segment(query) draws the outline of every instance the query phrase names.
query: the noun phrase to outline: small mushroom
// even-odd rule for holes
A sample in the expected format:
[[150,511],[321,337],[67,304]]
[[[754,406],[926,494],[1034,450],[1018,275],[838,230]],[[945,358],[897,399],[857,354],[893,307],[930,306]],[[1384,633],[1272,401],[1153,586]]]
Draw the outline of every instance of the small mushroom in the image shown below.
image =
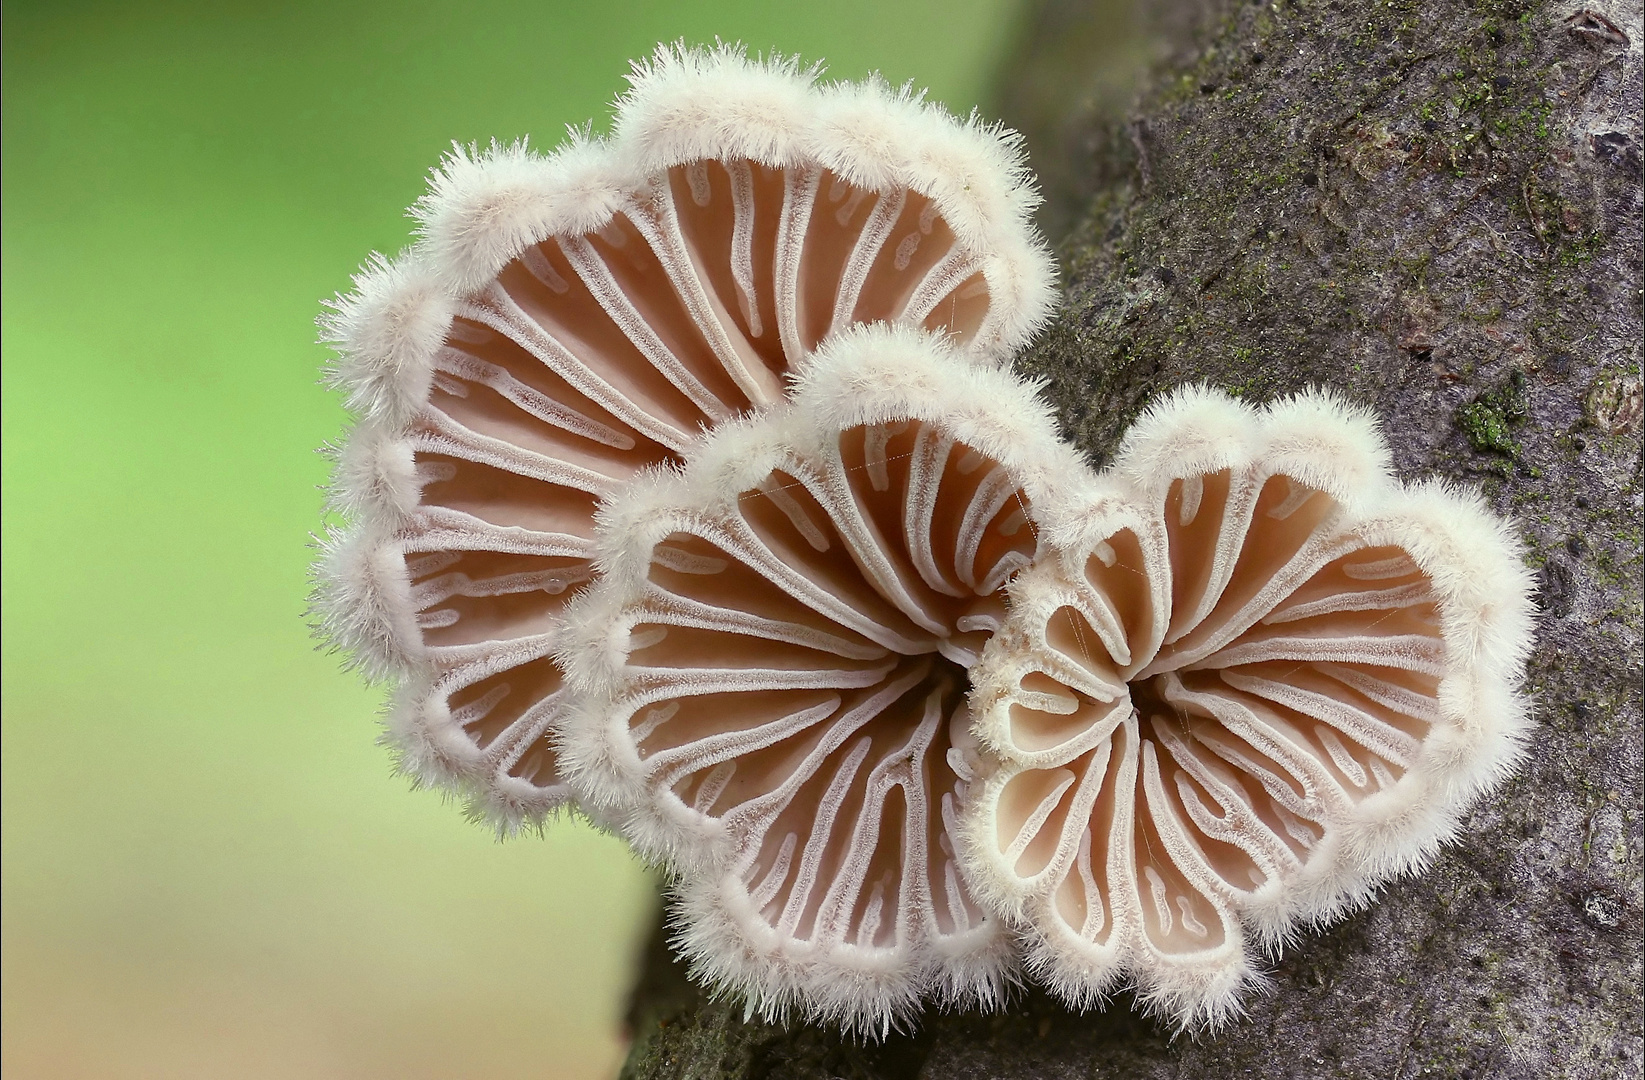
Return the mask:
[[746,998],[750,1009],[775,1019],[793,1012],[881,1035],[929,999],[997,1005],[1014,962],[1011,937],[974,897],[957,859],[955,830],[976,765],[966,701],[967,672],[1004,616],[1005,583],[1040,552],[1040,527],[1089,475],[1029,386],[1002,372],[964,366],[945,343],[907,328],[858,328],[825,344],[798,382],[793,403],[715,431],[679,471],[657,471],[633,483],[600,514],[599,581],[568,610],[567,669],[578,703],[562,734],[563,764],[579,799],[675,875],[680,945],[700,979]]
[[467,791],[477,811],[507,829],[540,818],[567,798],[550,735],[566,704],[556,650],[564,601],[590,580],[595,509],[644,468],[681,458],[708,429],[775,404],[822,340],[860,322],[883,321],[946,336],[955,365],[997,364],[1045,318],[1051,298],[1051,263],[1028,218],[1035,202],[1015,136],[950,114],[880,82],[824,86],[790,61],[757,62],[728,47],[702,53],[675,46],[636,67],[607,141],[579,133],[547,158],[519,146],[453,153],[416,209],[423,238],[401,258],[372,261],[322,324],[341,355],[333,377],[358,419],[339,454],[332,501],[351,523],[325,539],[315,598],[324,632],[373,676],[397,682],[387,737],[413,778]]
[[1532,635],[1531,582],[1515,538],[1475,500],[1434,483],[1405,489],[1390,477],[1387,450],[1368,415],[1321,393],[1306,393],[1259,413],[1215,392],[1189,388],[1139,420],[1084,514],[1068,517],[1049,554],[1010,584],[1010,615],[972,673],[975,734],[988,751],[964,821],[966,864],[979,895],[1026,927],[1027,967],[1062,999],[1086,1008],[1129,979],[1146,1005],[1186,1028],[1214,1027],[1238,1013],[1241,986],[1261,979],[1250,957],[1256,945],[1277,951],[1299,924],[1319,925],[1367,902],[1380,882],[1425,863],[1456,828],[1467,805],[1511,770],[1527,728],[1526,705],[1515,692]]

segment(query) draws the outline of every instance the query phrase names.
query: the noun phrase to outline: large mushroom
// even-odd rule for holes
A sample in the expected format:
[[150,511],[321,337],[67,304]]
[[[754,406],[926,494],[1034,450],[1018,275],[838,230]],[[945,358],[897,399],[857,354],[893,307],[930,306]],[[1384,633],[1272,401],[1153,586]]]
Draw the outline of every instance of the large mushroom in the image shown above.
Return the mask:
[[1240,986],[1258,979],[1253,948],[1278,949],[1298,924],[1322,924],[1365,902],[1388,876],[1420,866],[1456,828],[1468,804],[1507,774],[1527,729],[1525,704],[1515,692],[1532,630],[1529,577],[1511,533],[1474,500],[1433,484],[1406,489],[1390,477],[1387,452],[1368,415],[1321,393],[1304,394],[1259,413],[1217,393],[1189,388],[1154,408],[1128,434],[1103,490],[1057,539],[1056,551],[1012,582],[1010,616],[973,672],[972,709],[989,774],[973,785],[965,826],[966,863],[978,893],[1026,927],[1028,968],[1066,1001],[1087,1007],[1129,979],[1145,1003],[1183,1027],[1213,1027],[1237,1012]]
[[1035,202],[1014,136],[950,114],[879,82],[826,86],[790,61],[753,61],[729,47],[701,53],[677,46],[636,67],[607,141],[579,134],[546,158],[518,146],[452,155],[417,208],[423,239],[398,260],[373,260],[323,323],[341,356],[334,375],[358,418],[339,453],[333,501],[350,523],[325,539],[315,599],[324,632],[370,673],[397,684],[386,735],[414,779],[465,791],[477,812],[506,829],[540,818],[567,798],[550,734],[565,708],[564,675],[554,658],[563,602],[590,579],[594,512],[640,469],[679,458],[706,432],[734,417],[773,406],[822,340],[860,322],[880,321],[944,336],[956,366],[995,365],[1026,340],[1050,306],[1051,265],[1027,218]]
[[915,330],[857,329],[828,342],[798,381],[793,403],[713,433],[680,471],[659,471],[633,483],[602,512],[597,547],[602,576],[569,610],[566,661],[579,704],[564,731],[564,765],[581,802],[618,825],[640,851],[675,874],[680,943],[698,976],[774,1018],[792,1011],[878,1034],[918,1009],[923,999],[997,1005],[1014,962],[1012,939],[973,895],[957,856],[955,831],[977,763],[970,734],[967,672],[1005,616],[1005,583],[1040,554],[1043,524],[1079,497],[1090,475],[1031,388],[1008,374],[964,366],[947,345]]

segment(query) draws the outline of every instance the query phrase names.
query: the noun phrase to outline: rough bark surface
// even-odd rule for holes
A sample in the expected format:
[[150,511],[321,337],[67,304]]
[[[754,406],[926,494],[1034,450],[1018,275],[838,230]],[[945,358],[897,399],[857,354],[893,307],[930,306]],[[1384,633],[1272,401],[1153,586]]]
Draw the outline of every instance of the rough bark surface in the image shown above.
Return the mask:
[[739,1007],[707,1000],[670,960],[660,927],[635,990],[628,1078],[971,1077],[1609,1078],[1642,1076],[1641,433],[1641,21],[1638,3],[1586,7],[1533,0],[1283,0],[1270,4],[1199,0],[1145,15],[1120,0],[1043,0],[1003,86],[1004,119],[1024,130],[1048,188],[1047,227],[1072,226],[1062,246],[1067,301],[1056,323],[1018,366],[1045,380],[1068,433],[1100,466],[1143,406],[1171,386],[1202,380],[1258,402],[1309,384],[1331,385],[1381,414],[1403,476],[1437,475],[1480,489],[1520,526],[1541,581],[1542,622],[1528,680],[1538,725],[1520,774],[1473,811],[1460,838],[1425,875],[1393,882],[1368,910],[1301,938],[1273,966],[1274,992],[1251,1001],[1249,1018],[1211,1037],[1173,1039],[1119,994],[1104,1013],[1074,1015],[1030,987],[1003,1016],[928,1015],[916,1031],[870,1047],[825,1030],[746,1022]]

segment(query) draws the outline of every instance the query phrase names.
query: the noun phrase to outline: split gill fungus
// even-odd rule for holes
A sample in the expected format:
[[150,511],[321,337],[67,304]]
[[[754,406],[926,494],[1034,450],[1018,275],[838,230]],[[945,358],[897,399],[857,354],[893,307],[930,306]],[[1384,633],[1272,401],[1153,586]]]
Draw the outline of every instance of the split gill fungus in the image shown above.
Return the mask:
[[703,53],[675,47],[636,67],[607,141],[581,135],[547,158],[519,146],[452,154],[416,209],[424,238],[396,261],[374,260],[322,324],[342,356],[333,375],[358,417],[339,453],[332,500],[351,522],[327,538],[315,601],[326,633],[370,673],[397,683],[386,736],[412,778],[467,795],[473,812],[508,831],[540,820],[567,797],[552,736],[568,702],[556,659],[562,604],[590,579],[595,509],[645,467],[682,460],[706,430],[778,403],[821,339],[863,322],[916,327],[944,337],[959,364],[998,364],[1020,346],[1049,310],[1051,261],[1027,220],[1035,202],[1013,135],[965,121],[881,83],[822,85],[791,61],[753,62],[732,48]]
[[1370,415],[1319,390],[1255,409],[1205,387],[1182,388],[1151,406],[1101,474],[1059,439],[1049,408],[1007,365],[1050,313],[1054,269],[1028,218],[1036,201],[1016,137],[879,83],[826,84],[794,62],[670,46],[635,68],[607,139],[580,132],[547,157],[519,145],[453,153],[416,209],[421,238],[398,258],[372,260],[322,322],[354,421],[337,451],[330,507],[344,522],[322,539],[314,600],[322,634],[393,691],[385,738],[412,779],[466,797],[471,812],[507,834],[572,806],[670,875],[678,944],[699,979],[767,1017],[825,1021],[877,1038],[930,1004],[998,1009],[1024,970],[1073,1007],[1095,1007],[1123,985],[1178,1029],[1211,1029],[1235,1016],[1267,953],[1369,901],[1380,882],[1424,866],[1475,800],[1510,772],[1529,724],[1518,686],[1531,634],[1530,582],[1516,538],[1473,497],[1437,484],[1401,485]]
[[1456,828],[1465,805],[1508,773],[1528,726],[1524,704],[1514,691],[1531,629],[1528,575],[1511,534],[1473,500],[1434,484],[1408,489],[1390,478],[1387,452],[1369,416],[1322,393],[1307,393],[1257,412],[1218,393],[1189,387],[1158,404],[1130,430],[1100,495],[1058,535],[1058,551],[1012,581],[1010,616],[974,673],[973,714],[994,771],[978,787],[963,830],[976,889],[1026,927],[1027,965],[1056,995],[1082,1007],[1129,983],[1145,1004],[1184,1028],[1214,1027],[1238,1012],[1240,988],[1259,979],[1252,948],[1278,949],[1297,925],[1320,925],[1362,905],[1389,876],[1421,866]]
[[915,1012],[923,999],[997,1006],[1015,962],[1006,927],[973,898],[956,850],[958,820],[977,766],[967,704],[968,672],[1005,616],[1005,585],[1041,554],[1040,523],[1088,474],[1075,453],[1057,439],[1044,403],[1008,373],[966,367],[940,343],[918,332],[864,327],[835,339],[816,355],[787,406],[715,432],[680,473],[661,473],[633,485],[600,516],[600,579],[569,612],[568,669],[580,702],[563,735],[568,774],[580,800],[620,826],[639,850],[675,870],[681,946],[702,978],[737,990],[767,1017],[799,1014],[878,1034]]

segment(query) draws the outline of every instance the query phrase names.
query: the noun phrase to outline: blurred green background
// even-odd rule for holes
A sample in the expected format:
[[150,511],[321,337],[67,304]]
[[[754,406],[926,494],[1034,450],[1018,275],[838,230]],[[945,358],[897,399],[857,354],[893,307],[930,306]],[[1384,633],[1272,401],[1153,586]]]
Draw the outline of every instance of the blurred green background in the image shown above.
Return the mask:
[[546,149],[569,122],[604,118],[629,62],[663,40],[733,40],[828,61],[832,76],[914,79],[960,112],[977,104],[1016,27],[1011,0],[852,0],[811,7],[770,2],[146,4],[12,1],[4,5],[3,604],[3,1069],[7,1078],[588,1077],[611,1074],[620,1058],[619,1007],[653,900],[647,876],[616,842],[572,822],[501,846],[432,793],[410,793],[374,740],[379,695],[313,647],[303,622],[308,533],[317,526],[325,464],[311,449],[341,429],[341,404],[315,382],[326,351],[314,343],[313,317],[370,250],[395,251],[409,239],[404,211],[449,143],[530,135]]

